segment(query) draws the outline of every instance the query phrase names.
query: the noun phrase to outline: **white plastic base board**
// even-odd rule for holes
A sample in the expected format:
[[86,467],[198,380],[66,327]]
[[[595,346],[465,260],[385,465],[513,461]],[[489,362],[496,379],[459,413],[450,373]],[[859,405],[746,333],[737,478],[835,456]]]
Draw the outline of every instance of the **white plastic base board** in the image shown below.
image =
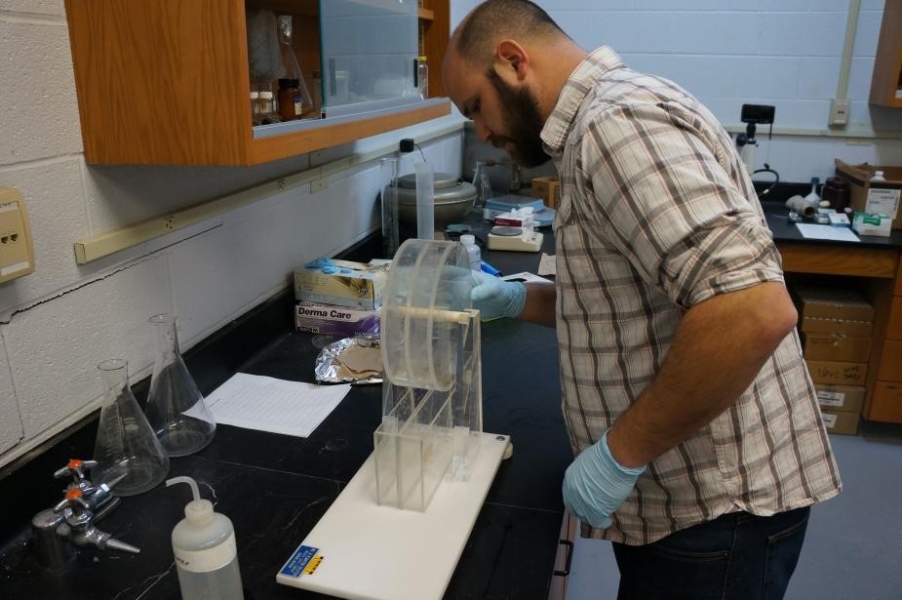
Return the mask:
[[444,481],[440,484],[425,513],[377,505],[374,459],[371,455],[277,575],[278,583],[352,600],[420,600],[441,599],[457,564],[510,440],[508,436],[482,433],[482,445],[470,478],[467,482]]

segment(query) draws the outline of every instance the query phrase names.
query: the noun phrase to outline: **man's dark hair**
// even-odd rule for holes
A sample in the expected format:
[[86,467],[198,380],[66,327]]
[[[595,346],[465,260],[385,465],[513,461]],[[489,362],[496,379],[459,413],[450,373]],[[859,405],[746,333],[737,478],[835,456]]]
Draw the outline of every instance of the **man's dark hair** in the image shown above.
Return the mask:
[[464,20],[456,33],[457,38],[456,49],[467,61],[476,64],[487,64],[491,62],[496,40],[503,38],[522,39],[535,39],[548,38],[566,35],[544,10],[529,0],[486,0],[477,6]]

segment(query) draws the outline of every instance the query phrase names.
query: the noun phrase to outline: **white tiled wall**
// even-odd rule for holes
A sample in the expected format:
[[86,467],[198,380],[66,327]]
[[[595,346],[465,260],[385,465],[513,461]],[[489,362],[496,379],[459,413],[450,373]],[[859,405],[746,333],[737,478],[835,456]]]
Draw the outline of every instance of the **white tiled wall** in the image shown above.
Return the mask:
[[[809,181],[814,175],[823,180],[832,174],[835,157],[851,163],[902,164],[902,110],[868,106],[867,102],[883,9],[883,0],[861,0],[847,94],[852,103],[850,130],[868,131],[872,128],[895,133],[897,139],[847,139],[828,132],[829,101],[836,96],[850,0],[635,0],[538,0],[538,4],[585,50],[608,44],[621,55],[628,67],[672,79],[705,103],[726,127],[739,126],[742,103],[775,105],[775,127],[819,135],[776,135],[768,141],[766,127],[758,127],[757,137],[760,145],[756,153],[756,168],[766,162],[780,173],[782,181]],[[475,0],[452,1],[452,24],[456,24],[479,2]],[[468,145],[468,155],[492,155],[488,148]],[[493,184],[504,184],[504,172],[494,172]],[[525,174],[524,179],[551,171],[547,167]]]
[[[291,270],[315,257],[336,254],[379,228],[377,195],[386,178],[377,160],[331,176],[328,187],[312,195],[308,185],[282,191],[249,206],[82,266],[74,262],[74,240],[108,231],[205,200],[215,198],[352,154],[396,145],[400,138],[424,135],[437,127],[432,123],[325,151],[251,168],[227,168],[87,166],[84,161],[66,24],[61,0],[0,0],[0,107],[0,187],[17,187],[26,201],[35,249],[36,273],[0,285],[0,465],[6,464],[98,407],[101,391],[96,364],[110,356],[129,359],[132,381],[150,374],[153,341],[146,320],[155,313],[172,311],[179,315],[179,336],[184,350],[289,285]],[[423,155],[439,171],[461,173],[462,131],[422,143]],[[401,173],[410,172],[423,157],[419,151],[401,159]],[[460,120],[448,118],[440,122],[445,127]]]

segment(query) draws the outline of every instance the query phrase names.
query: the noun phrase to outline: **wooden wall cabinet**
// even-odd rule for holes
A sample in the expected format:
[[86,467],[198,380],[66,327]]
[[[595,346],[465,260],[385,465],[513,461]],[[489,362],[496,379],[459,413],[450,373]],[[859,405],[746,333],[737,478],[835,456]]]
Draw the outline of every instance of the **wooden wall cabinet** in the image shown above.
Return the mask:
[[[318,25],[319,2],[312,0],[65,0],[86,161],[95,164],[201,165],[250,166],[315,151],[444,116],[450,113],[450,103],[443,97],[330,118],[294,121],[273,126],[253,127],[250,100],[246,8],[265,7],[294,17],[296,46],[305,71],[318,70],[321,61]],[[441,92],[439,63],[448,35],[448,0],[426,0],[420,11],[421,46],[430,49],[430,90],[433,98]],[[354,0],[359,4],[384,4],[386,0]]]
[[902,0],[885,0],[885,4],[874,67],[869,100],[871,104],[890,107],[902,107]]

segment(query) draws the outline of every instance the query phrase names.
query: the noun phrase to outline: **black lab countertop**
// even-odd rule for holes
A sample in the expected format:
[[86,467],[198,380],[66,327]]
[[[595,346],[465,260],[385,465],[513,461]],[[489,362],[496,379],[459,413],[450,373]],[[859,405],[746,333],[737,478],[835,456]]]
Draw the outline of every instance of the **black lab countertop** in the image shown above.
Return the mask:
[[[561,480],[572,457],[561,414],[555,331],[514,320],[498,320],[482,325],[484,431],[511,435],[514,456],[502,463],[445,594],[448,599],[478,598],[545,599],[552,580],[562,518]],[[275,575],[373,450],[372,435],[381,419],[381,387],[355,386],[308,439],[220,425],[210,446],[192,456],[172,459],[169,476],[188,475],[198,480],[202,494],[234,522],[240,565],[247,600],[322,598],[326,596],[276,584]],[[53,572],[37,564],[28,524],[31,516],[59,501],[64,483],[51,477],[72,456],[89,458],[96,424],[89,423],[61,439],[39,457],[0,480],[0,492],[9,502],[0,532],[0,597],[14,599],[80,599],[151,600],[180,598],[169,536],[190,497],[185,487],[160,487],[127,499],[97,526],[142,549],[138,556],[81,548],[70,565]],[[313,363],[319,351],[310,334],[294,332],[290,326],[292,299],[285,294],[186,355],[186,361],[203,393],[209,393],[236,371],[300,381],[313,381]],[[537,270],[538,254],[488,252],[486,258],[508,272]]]

